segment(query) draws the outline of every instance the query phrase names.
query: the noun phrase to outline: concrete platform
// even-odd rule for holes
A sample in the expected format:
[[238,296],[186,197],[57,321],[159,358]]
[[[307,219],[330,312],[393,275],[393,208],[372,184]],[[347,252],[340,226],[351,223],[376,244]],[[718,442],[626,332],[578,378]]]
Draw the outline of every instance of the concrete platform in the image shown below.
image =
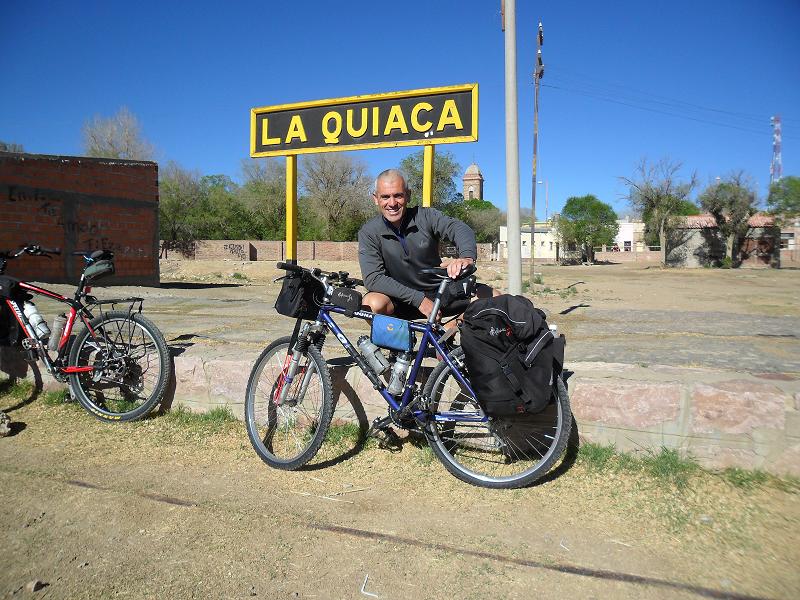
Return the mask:
[[[800,342],[792,332],[800,331],[797,318],[703,313],[689,316],[685,313],[598,309],[586,308],[579,311],[551,315],[550,320],[565,325],[568,331],[567,368],[575,373],[569,379],[570,397],[581,439],[614,444],[620,449],[645,451],[662,447],[682,449],[709,467],[737,466],[800,475]],[[145,296],[145,314],[162,329],[174,356],[174,383],[165,404],[201,411],[227,405],[241,419],[247,379],[256,357],[273,339],[290,333],[293,322],[277,315],[272,307],[279,285],[226,285],[178,283],[156,288],[114,288],[113,296],[132,294]],[[349,367],[337,342],[328,340],[325,354],[330,360],[338,403],[337,417],[364,421],[385,413],[385,404],[358,369]],[[363,322],[341,318],[340,323],[351,341],[369,330]],[[20,377],[20,367],[7,352],[0,353],[0,369]],[[58,306],[44,299],[37,305],[50,321]]]

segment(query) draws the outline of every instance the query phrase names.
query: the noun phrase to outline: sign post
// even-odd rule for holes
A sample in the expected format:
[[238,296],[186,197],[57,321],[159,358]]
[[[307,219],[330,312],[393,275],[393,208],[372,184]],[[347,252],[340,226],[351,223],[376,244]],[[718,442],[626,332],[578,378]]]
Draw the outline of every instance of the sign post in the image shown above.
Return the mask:
[[476,141],[478,137],[478,84],[452,86],[261,107],[251,109],[250,157],[286,156],[286,223],[287,260],[296,262],[297,220],[297,154],[419,145],[424,145],[422,206],[432,204],[434,144]]

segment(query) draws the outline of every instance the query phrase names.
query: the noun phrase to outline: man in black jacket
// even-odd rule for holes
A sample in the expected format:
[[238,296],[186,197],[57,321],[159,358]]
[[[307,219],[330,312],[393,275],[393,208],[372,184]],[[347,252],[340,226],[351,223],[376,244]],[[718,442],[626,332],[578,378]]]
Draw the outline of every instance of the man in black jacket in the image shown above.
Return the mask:
[[[363,279],[368,290],[362,302],[375,313],[390,314],[406,319],[428,317],[433,307],[433,298],[439,283],[438,278],[420,273],[421,269],[441,266],[438,241],[443,238],[452,239],[460,256],[447,264],[449,277],[456,278],[467,265],[474,263],[477,257],[475,235],[469,226],[432,208],[408,207],[409,191],[402,173],[393,168],[380,173],[376,180],[373,198],[380,214],[364,224],[359,233],[359,260]],[[442,315],[447,316],[461,313],[467,307],[467,301],[441,307]],[[491,288],[478,283],[478,296],[492,296]]]

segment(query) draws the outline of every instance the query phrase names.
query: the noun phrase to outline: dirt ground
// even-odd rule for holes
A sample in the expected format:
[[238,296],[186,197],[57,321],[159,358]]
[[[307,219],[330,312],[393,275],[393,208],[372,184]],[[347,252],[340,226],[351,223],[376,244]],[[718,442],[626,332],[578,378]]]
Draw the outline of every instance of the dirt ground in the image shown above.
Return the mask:
[[10,414],[25,427],[12,437],[0,439],[1,531],[4,567],[0,575],[0,595],[14,598],[32,596],[22,587],[36,578],[48,585],[35,596],[55,598],[228,598],[247,597],[280,598],[423,598],[529,598],[545,595],[568,598],[792,598],[800,588],[798,533],[800,529],[800,487],[768,484],[740,489],[720,477],[704,474],[692,478],[686,488],[641,474],[593,470],[590,464],[575,463],[533,488],[508,492],[489,491],[465,485],[450,477],[425,448],[408,440],[398,453],[371,446],[356,453],[351,442],[328,448],[308,470],[291,474],[269,469],[253,454],[241,423],[218,426],[177,425],[165,416],[116,427],[97,422],[74,405],[50,406],[6,395],[0,398],[0,410],[27,403]]
[[[358,451],[350,443],[327,447],[310,468],[293,474],[272,470],[257,459],[242,425],[179,425],[165,416],[114,426],[97,422],[74,405],[46,406],[36,393],[19,398],[0,380],[0,406],[16,424],[16,435],[0,439],[0,543],[3,567],[0,571],[0,597],[83,598],[531,598],[545,595],[566,598],[794,598],[800,596],[800,492],[796,483],[735,486],[722,476],[700,473],[684,487],[649,475],[591,468],[591,463],[568,461],[548,479],[529,489],[500,492],[471,487],[450,476],[425,447],[408,440],[398,453],[372,446]],[[534,302],[555,316],[570,340],[571,357],[591,356],[599,344],[607,358],[612,336],[622,336],[638,357],[651,352],[642,340],[668,336],[666,325],[692,330],[685,319],[675,324],[675,315],[691,313],[708,329],[697,332],[698,343],[730,344],[730,338],[745,322],[744,340],[773,348],[764,366],[796,374],[800,286],[798,271],[713,270],[679,271],[621,265],[587,267],[536,267],[544,282],[534,286]],[[209,288],[214,298],[274,297],[278,272],[272,263],[162,262],[162,281],[199,285],[146,290],[158,324],[158,299]],[[481,280],[504,287],[500,265],[481,265]],[[25,584],[38,579],[46,584],[39,592],[27,592]],[[317,262],[322,268],[358,270],[356,266]],[[602,338],[597,332],[598,321],[611,330]],[[217,283],[241,284],[237,287],[212,287]]]

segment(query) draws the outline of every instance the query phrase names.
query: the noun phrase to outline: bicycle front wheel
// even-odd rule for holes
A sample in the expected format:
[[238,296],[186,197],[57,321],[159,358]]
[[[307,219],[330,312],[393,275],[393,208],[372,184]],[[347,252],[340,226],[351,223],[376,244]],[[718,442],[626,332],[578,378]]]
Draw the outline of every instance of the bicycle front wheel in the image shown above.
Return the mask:
[[[529,485],[546,474],[563,455],[572,425],[572,417],[566,388],[560,377],[556,381],[551,402],[544,410],[536,414],[524,414],[479,421],[475,417],[483,414],[476,400],[458,380],[444,361],[434,369],[425,387],[424,395],[430,399],[430,419],[426,429],[426,437],[434,453],[451,474],[464,481],[478,486],[492,488],[517,488]],[[464,373],[463,349],[459,348],[451,355],[460,371]]]
[[[293,380],[286,384],[285,377],[291,358],[290,337],[286,336],[275,341],[264,350],[254,365],[248,383],[245,402],[245,421],[250,440],[259,457],[271,467],[286,470],[298,469],[312,459],[319,449],[330,425],[333,413],[332,390],[329,370],[319,350],[312,344],[303,356]],[[289,386],[288,392],[282,401],[280,397],[284,384]]]
[[163,335],[153,323],[140,314],[121,311],[109,311],[92,320],[89,327],[85,329],[76,337],[69,354],[69,366],[91,368],[83,372],[70,373],[69,383],[75,397],[88,412],[100,420],[109,421],[129,421],[139,419],[151,411],[163,399],[169,376],[171,358]]

